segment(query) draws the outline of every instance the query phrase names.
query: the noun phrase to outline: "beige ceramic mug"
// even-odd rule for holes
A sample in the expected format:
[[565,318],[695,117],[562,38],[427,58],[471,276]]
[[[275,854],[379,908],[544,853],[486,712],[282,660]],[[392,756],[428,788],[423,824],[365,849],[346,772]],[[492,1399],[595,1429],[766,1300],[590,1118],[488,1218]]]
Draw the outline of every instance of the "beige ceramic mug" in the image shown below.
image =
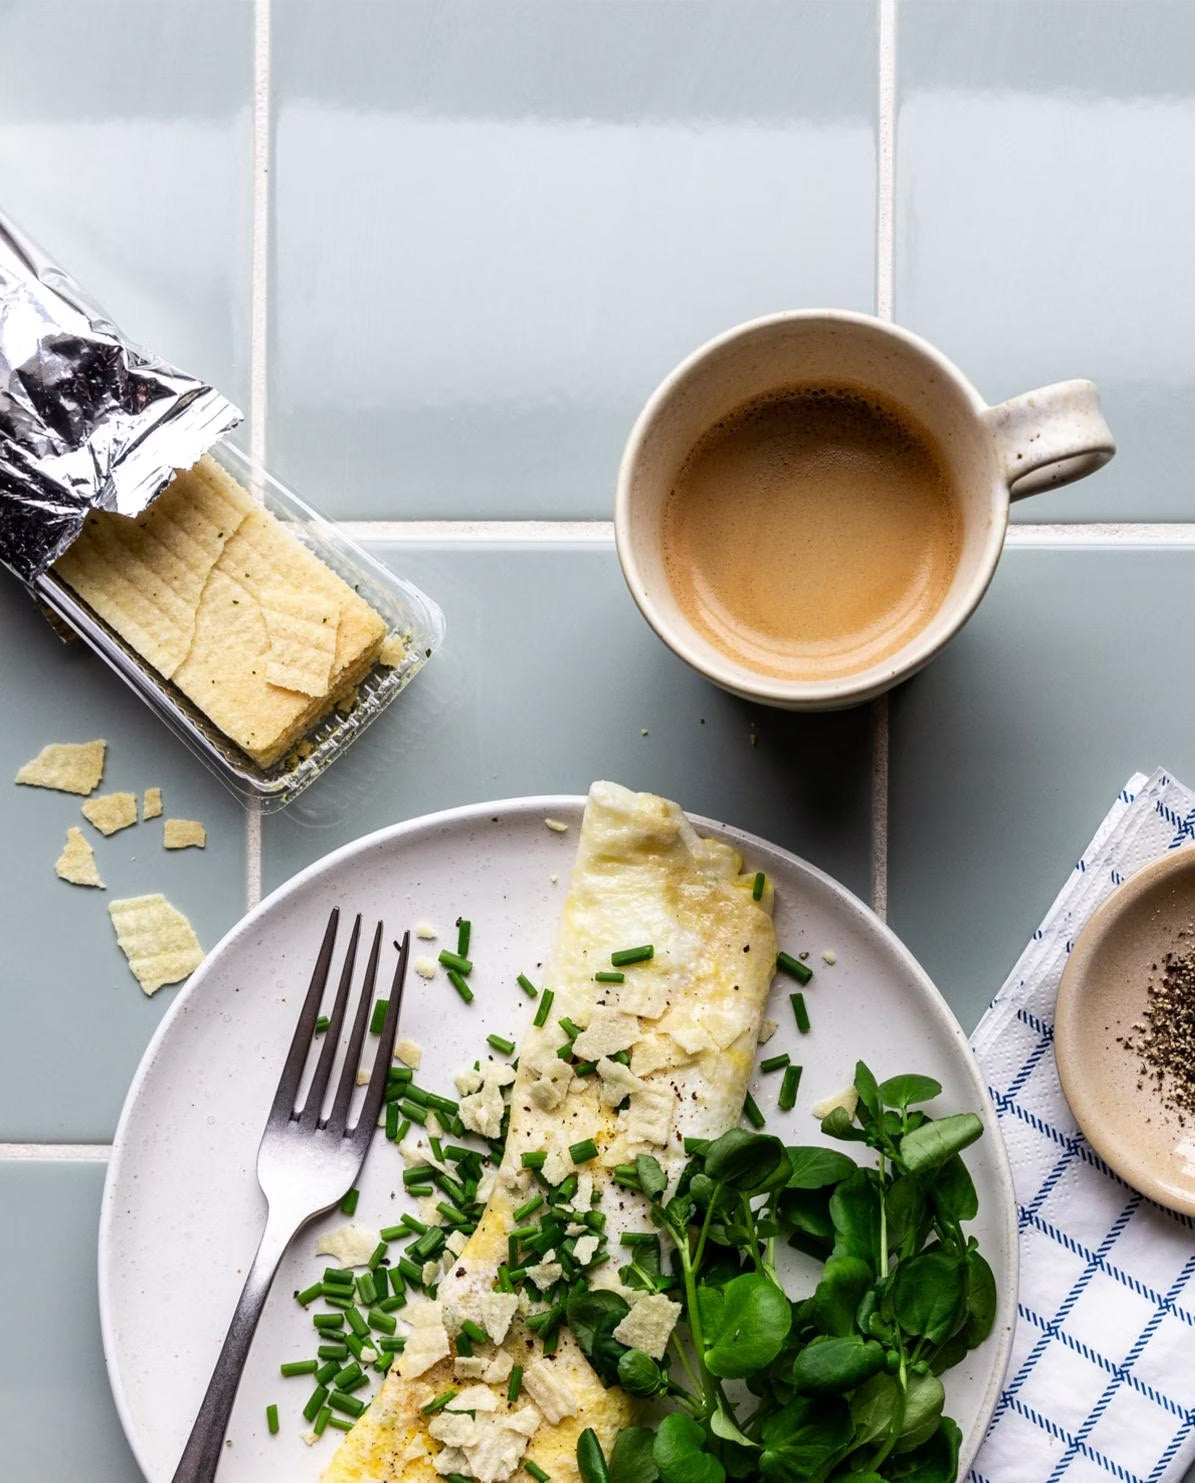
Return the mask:
[[[1087,380],[1067,380],[989,407],[957,368],[927,342],[890,323],[844,310],[780,313],[736,327],[699,348],[664,380],[643,409],[626,444],[618,477],[614,523],[618,554],[631,593],[649,623],[668,646],[705,676],[734,695],[793,710],[835,709],[861,703],[885,691],[926,664],[968,620],[990,582],[1003,546],[1011,501],[1086,476],[1111,459],[1116,446],[1100,412],[1097,389]],[[665,507],[688,457],[704,438],[746,406],[803,387],[851,388],[882,403],[929,437],[955,497],[958,536],[952,547],[953,567],[918,629],[893,652],[852,672],[827,677],[767,674],[740,658],[732,635],[713,643],[684,609],[669,574],[664,529]]]

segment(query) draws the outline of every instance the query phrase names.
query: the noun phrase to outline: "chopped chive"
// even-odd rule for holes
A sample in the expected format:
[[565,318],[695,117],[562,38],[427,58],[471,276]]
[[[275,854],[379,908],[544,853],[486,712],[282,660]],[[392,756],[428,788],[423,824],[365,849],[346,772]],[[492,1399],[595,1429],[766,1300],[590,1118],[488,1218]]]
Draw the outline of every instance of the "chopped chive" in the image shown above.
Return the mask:
[[351,1217],[356,1211],[359,1198],[359,1191],[356,1187],[352,1187],[347,1192],[341,1202],[339,1208],[340,1212]]
[[296,1294],[296,1300],[300,1305],[305,1307],[322,1293],[322,1283],[318,1282]]
[[394,1142],[399,1140],[400,1103],[395,1101],[386,1103],[385,1126],[385,1136],[387,1140]]
[[345,1318],[343,1313],[338,1312],[334,1313],[322,1313],[314,1315],[312,1321],[315,1328],[323,1330],[339,1330],[343,1329]]
[[477,1344],[484,1344],[489,1342],[487,1332],[473,1320],[465,1320],[461,1326],[461,1332],[467,1336],[471,1341]]
[[625,982],[625,974],[620,971],[614,970],[612,971],[600,971],[594,974],[595,982],[601,983],[620,984]]
[[422,1413],[429,1415],[444,1409],[458,1394],[458,1390],[450,1388],[436,1397],[421,1408]]
[[405,1347],[406,1337],[381,1337],[376,1341],[379,1349],[384,1353],[401,1353]]
[[414,1072],[412,1068],[404,1066],[397,1066],[391,1065],[387,1072],[387,1082],[392,1083],[410,1083],[414,1077]]
[[441,966],[465,976],[471,974],[473,965],[470,960],[462,955],[454,953],[447,949],[442,949],[437,957]]
[[330,1023],[330,1017],[321,1015],[316,1019],[314,1027],[314,1034],[320,1034],[325,1033],[329,1027]]
[[523,1366],[514,1365],[509,1376],[507,1392],[508,1402],[513,1405],[518,1399],[520,1393],[523,1373]]
[[560,1017],[558,1022],[570,1041],[575,1040],[577,1036],[581,1033],[581,1027],[567,1017]]
[[766,1118],[749,1092],[744,1099],[743,1114],[755,1129],[763,1128]]
[[276,1404],[269,1404],[266,1408],[266,1418],[268,1430],[270,1435],[277,1435],[279,1431],[279,1424],[278,1409]]
[[592,1160],[597,1157],[598,1151],[596,1143],[592,1138],[589,1138],[569,1146],[570,1155],[574,1164],[580,1164]]
[[778,1102],[779,1109],[786,1111],[792,1110],[795,1104],[803,1067],[796,1065],[789,1065],[785,1070]]
[[415,1286],[422,1286],[422,1270],[404,1256],[398,1262],[397,1269],[406,1280]]
[[384,1026],[387,1009],[388,1009],[389,1000],[380,998],[375,1001],[370,1021],[369,1028],[370,1033],[374,1035],[380,1035]]
[[368,1315],[370,1327],[389,1336],[395,1333],[397,1324],[395,1319],[390,1313],[384,1312],[376,1308],[371,1308]]
[[352,1288],[354,1276],[351,1270],[334,1268],[325,1268],[322,1280],[325,1284],[341,1285]]
[[519,987],[528,997],[535,998],[539,992],[526,975],[520,973],[517,977],[516,981]]
[[810,1022],[803,994],[798,992],[789,996],[792,1006],[798,1031],[803,1034],[808,1033],[810,1026]]
[[327,1400],[328,1394],[326,1387],[319,1385],[312,1393],[303,1409],[303,1416],[308,1422],[313,1422],[319,1410]]
[[400,1309],[406,1305],[407,1298],[404,1292],[397,1292],[383,1299],[376,1305],[381,1312],[389,1314]]
[[766,878],[764,872],[757,872],[754,878],[752,889],[752,896],[754,901],[759,901],[762,897],[766,882]]
[[524,1221],[532,1214],[545,1204],[545,1197],[541,1192],[514,1211],[513,1219],[520,1223]]
[[546,1161],[546,1152],[542,1150],[524,1152],[521,1156],[521,1167],[534,1170],[542,1170]]
[[328,1396],[327,1403],[333,1410],[339,1411],[354,1418],[358,1417],[365,1411],[365,1403],[353,1396],[333,1389]]
[[552,1476],[532,1460],[526,1460],[523,1464],[524,1470],[538,1483],[550,1483],[550,1477]]
[[402,1176],[404,1187],[414,1184],[424,1183],[431,1177],[432,1171],[428,1165],[420,1165],[404,1170]]
[[554,991],[546,987],[542,992],[533,1021],[534,1027],[542,1027],[546,1022],[554,997]]
[[781,951],[777,954],[776,965],[777,970],[786,974],[802,985],[807,984],[813,976],[812,971],[807,965],[786,952]]
[[765,1059],[760,1064],[760,1071],[769,1072],[782,1069],[789,1065],[790,1059],[789,1053],[785,1052]]
[[350,1432],[353,1426],[353,1420],[349,1418],[335,1415],[329,1410],[327,1424],[343,1432]]
[[320,1408],[316,1416],[313,1426],[313,1431],[316,1436],[321,1436],[332,1418],[332,1413],[329,1406],[325,1405]]
[[397,1130],[396,1139],[401,1143],[407,1136],[410,1130],[411,1120],[404,1117],[400,1123]]
[[487,1036],[487,1042],[492,1048],[505,1055],[509,1055],[514,1052],[515,1046],[514,1042],[494,1033]]
[[577,1062],[574,1067],[575,1074],[579,1076],[591,1076],[596,1072],[597,1066],[597,1062],[593,1061],[586,1061],[582,1062]]
[[333,1378],[335,1387],[349,1393],[358,1386],[363,1379],[367,1379],[359,1363],[354,1361],[342,1369],[338,1369]]
[[360,1302],[368,1308],[378,1301],[378,1294],[377,1287],[372,1274],[367,1270],[358,1276],[356,1283],[357,1295]]
[[318,1346],[317,1353],[319,1359],[324,1361],[332,1359],[342,1360],[348,1356],[348,1346],[344,1343],[326,1343]]
[[422,1126],[426,1126],[426,1112],[424,1108],[408,1099],[399,1104],[402,1116],[409,1121],[413,1121]]
[[341,1362],[336,1360],[328,1360],[316,1370],[314,1377],[316,1384],[326,1386],[330,1384],[341,1367]]
[[368,1260],[368,1268],[375,1272],[379,1268],[388,1249],[388,1244],[387,1240],[381,1239]]
[[321,1288],[321,1296],[328,1305],[339,1308],[346,1308],[352,1305],[352,1289],[338,1284],[322,1283]]
[[319,1367],[317,1360],[300,1360],[296,1361],[284,1362],[280,1364],[280,1374],[286,1378],[308,1374],[314,1374]]
[[467,959],[471,936],[471,923],[470,919],[460,918],[458,924],[457,955],[463,959]]
[[346,1315],[349,1327],[363,1340],[368,1337],[369,1326],[365,1318],[356,1307],[349,1309]]
[[447,977],[458,994],[465,1003],[471,1003],[474,996],[472,991],[461,974],[453,968],[448,968]]
[[619,950],[611,953],[610,961],[613,968],[619,968],[650,960],[654,955],[654,945],[646,944],[641,946]]
[[542,1341],[543,1355],[550,1357],[556,1353],[560,1343],[560,1327],[558,1323],[544,1337]]
[[400,1239],[407,1234],[409,1228],[405,1221],[414,1219],[412,1217],[404,1217],[404,1223],[383,1228],[378,1232],[382,1242],[388,1242]]

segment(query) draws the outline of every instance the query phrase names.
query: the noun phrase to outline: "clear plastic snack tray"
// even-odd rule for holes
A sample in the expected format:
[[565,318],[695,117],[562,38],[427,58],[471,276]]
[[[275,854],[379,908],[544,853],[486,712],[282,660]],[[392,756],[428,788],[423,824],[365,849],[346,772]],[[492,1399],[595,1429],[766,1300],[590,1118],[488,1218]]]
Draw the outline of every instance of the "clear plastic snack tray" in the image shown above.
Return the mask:
[[232,443],[221,440],[208,453],[295,537],[379,613],[391,634],[402,638],[406,652],[399,664],[389,669],[376,663],[359,684],[347,713],[334,708],[314,724],[292,755],[265,769],[256,763],[217,728],[208,717],[103,621],[52,569],[33,581],[33,595],[85,642],[135,691],[233,793],[269,812],[285,806],[315,781],[410,683],[436,651],[445,633],[441,608],[417,587],[393,574]]

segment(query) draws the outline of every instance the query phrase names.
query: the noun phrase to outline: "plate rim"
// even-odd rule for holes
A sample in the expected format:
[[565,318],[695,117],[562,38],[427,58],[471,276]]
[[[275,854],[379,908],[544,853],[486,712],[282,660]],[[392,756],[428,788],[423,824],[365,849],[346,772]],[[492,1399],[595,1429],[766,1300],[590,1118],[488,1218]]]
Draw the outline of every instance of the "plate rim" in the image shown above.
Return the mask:
[[[267,914],[314,879],[335,870],[341,863],[401,836],[494,816],[584,810],[588,794],[520,795],[457,805],[387,824],[332,849],[280,883],[228,929],[175,996],[143,1052],[122,1103],[104,1179],[97,1236],[97,1291],[105,1372],[124,1435],[146,1478],[150,1476],[114,1352],[111,1267],[114,1211],[127,1152],[128,1128],[144,1085],[168,1035],[225,954]],[[1000,1324],[1000,1309],[988,1340],[997,1346],[972,1434],[960,1450],[958,1479],[965,1478],[983,1440],[1002,1389],[1012,1349],[1020,1266],[1015,1187],[1004,1139],[982,1072],[960,1023],[930,975],[890,925],[843,883],[785,846],[722,821],[681,808],[696,831],[714,830],[748,854],[753,845],[782,854],[836,897],[892,950],[926,993],[925,1002],[941,1026],[960,1047],[990,1144],[1002,1197],[1004,1238],[1010,1257],[1009,1290],[1006,1306],[1011,1321]]]

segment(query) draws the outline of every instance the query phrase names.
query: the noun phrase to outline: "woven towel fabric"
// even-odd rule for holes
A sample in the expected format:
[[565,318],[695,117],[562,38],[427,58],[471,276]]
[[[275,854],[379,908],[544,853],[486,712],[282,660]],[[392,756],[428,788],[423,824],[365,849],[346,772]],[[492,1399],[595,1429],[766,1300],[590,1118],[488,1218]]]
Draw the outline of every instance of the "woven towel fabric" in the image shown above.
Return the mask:
[[1091,913],[1122,881],[1150,860],[1195,840],[1195,794],[1162,771],[1129,780],[975,1032],[971,1043],[986,1077],[1009,1152],[1018,1206],[1020,1277],[1017,1326],[1005,1386],[971,1473],[972,1483],[1108,1483],[1150,1483],[1181,1478],[1195,1450],[1195,1222],[1163,1210],[1127,1186],[1096,1155],[1077,1128],[1060,1088],[1053,1053],[1053,1011],[1059,980],[1072,944]]

